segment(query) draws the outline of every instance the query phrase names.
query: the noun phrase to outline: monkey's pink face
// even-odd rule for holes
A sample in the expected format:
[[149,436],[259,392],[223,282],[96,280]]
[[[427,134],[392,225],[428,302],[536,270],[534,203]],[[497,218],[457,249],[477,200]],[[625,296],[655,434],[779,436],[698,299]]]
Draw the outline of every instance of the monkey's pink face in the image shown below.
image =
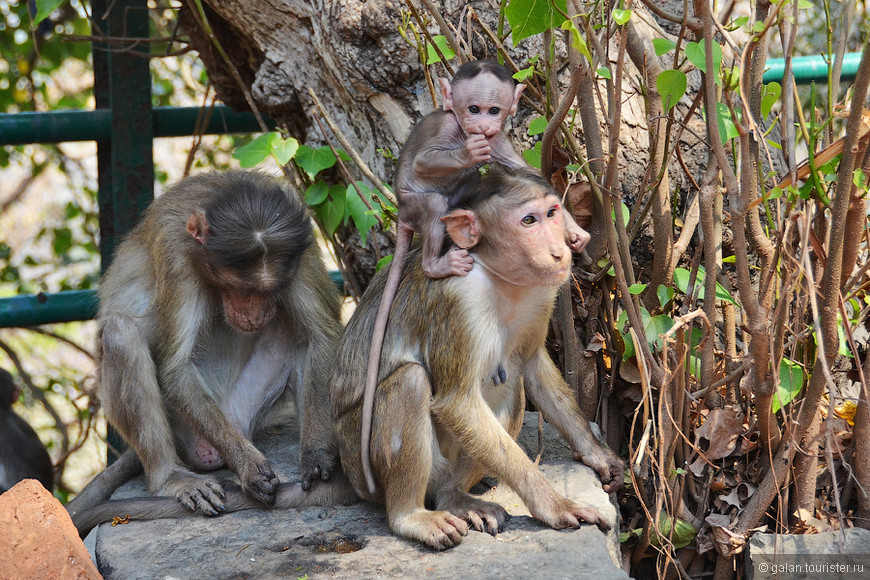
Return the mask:
[[557,286],[562,284],[569,275],[572,261],[571,252],[566,242],[564,216],[560,199],[554,195],[547,195],[529,201],[509,210],[507,219],[503,221],[506,231],[500,236],[509,243],[516,243],[515,247],[506,253],[509,261],[507,272],[511,281],[521,286],[531,286],[536,285]]
[[444,101],[444,109],[453,111],[461,127],[467,135],[480,134],[490,140],[501,131],[508,116],[515,113],[522,86],[515,87],[511,84],[501,81],[491,74],[484,73],[475,78],[462,81],[452,89],[452,96]]
[[222,271],[216,276],[220,290],[225,319],[228,324],[241,333],[252,333],[261,330],[274,318],[277,310],[277,301],[275,293],[268,285],[244,282],[236,275],[226,271]]

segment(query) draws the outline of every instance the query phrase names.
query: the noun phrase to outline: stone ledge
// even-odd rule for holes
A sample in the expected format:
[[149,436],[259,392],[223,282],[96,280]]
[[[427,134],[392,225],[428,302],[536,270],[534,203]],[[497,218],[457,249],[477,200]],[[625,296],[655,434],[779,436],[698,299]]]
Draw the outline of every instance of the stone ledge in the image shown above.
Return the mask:
[[[377,578],[591,578],[604,579],[629,577],[614,564],[619,561],[617,513],[592,470],[572,460],[570,449],[549,425],[545,425],[541,470],[558,491],[568,497],[594,506],[610,517],[613,529],[606,535],[590,524],[577,530],[552,530],[530,517],[518,495],[502,484],[486,492],[482,497],[502,504],[512,516],[504,531],[495,537],[472,531],[455,548],[439,553],[393,535],[389,530],[382,506],[365,503],[344,507],[291,510],[248,510],[213,518],[197,517],[138,522],[113,527],[103,524],[96,531],[96,560],[105,580],[128,580],[162,578],[208,579],[227,578]],[[258,443],[282,481],[298,480],[293,461],[298,451],[291,429],[265,435]],[[537,413],[527,413],[520,442],[532,457],[538,449]],[[142,480],[136,480],[118,492],[117,496],[144,495]]]

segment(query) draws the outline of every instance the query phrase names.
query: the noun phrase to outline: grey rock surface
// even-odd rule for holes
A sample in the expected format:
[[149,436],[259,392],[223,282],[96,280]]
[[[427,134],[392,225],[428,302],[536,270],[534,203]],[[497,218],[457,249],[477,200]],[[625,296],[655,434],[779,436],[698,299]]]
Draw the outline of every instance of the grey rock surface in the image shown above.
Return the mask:
[[752,536],[749,543],[749,552],[746,559],[746,578],[758,580],[778,578],[835,579],[866,578],[870,577],[870,530],[854,528],[836,532],[826,532],[815,534],[792,535],[757,533]]
[[[593,505],[611,518],[612,530],[606,535],[590,524],[576,530],[552,530],[529,516],[527,509],[517,495],[504,485],[495,486],[481,497],[502,504],[512,516],[504,531],[495,537],[472,530],[456,548],[439,553],[391,534],[382,506],[366,503],[345,507],[311,508],[296,510],[247,510],[213,518],[197,517],[134,522],[114,527],[105,524],[96,529],[96,560],[105,580],[168,579],[317,578],[483,578],[612,579],[629,577],[615,564],[619,562],[617,513],[592,470],[572,460],[570,449],[552,428],[545,424],[541,469],[557,491],[577,501]],[[282,481],[296,481],[295,460],[298,450],[293,428],[265,434],[257,442]],[[538,415],[527,413],[520,442],[533,458],[538,450]],[[115,497],[145,495],[143,482],[137,479],[120,490]]]

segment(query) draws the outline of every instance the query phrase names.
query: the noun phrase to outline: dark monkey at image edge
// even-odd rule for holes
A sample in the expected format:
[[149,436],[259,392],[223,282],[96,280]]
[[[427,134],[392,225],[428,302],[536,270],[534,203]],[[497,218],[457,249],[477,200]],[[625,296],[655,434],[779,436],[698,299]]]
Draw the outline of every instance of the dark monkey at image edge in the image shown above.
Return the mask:
[[[361,498],[386,504],[389,525],[395,533],[441,550],[456,545],[470,528],[496,534],[509,517],[502,507],[470,495],[467,491],[486,474],[494,476],[518,493],[534,517],[555,528],[577,527],[584,521],[606,528],[608,524],[602,513],[560,496],[515,441],[523,420],[526,396],[572,447],[574,457],[595,470],[609,493],[622,481],[623,461],[595,440],[568,386],[547,353],[544,344],[555,297],[571,271],[571,253],[565,240],[565,224],[559,197],[538,174],[492,165],[486,175],[475,174],[457,189],[458,206],[443,217],[449,237],[476,262],[467,276],[433,280],[423,272],[419,252],[409,253],[394,304],[400,315],[389,319],[379,365],[371,431],[371,465],[377,491],[369,491],[360,454],[367,349],[386,281],[386,271],[378,274],[362,298],[341,339],[330,386],[344,470]],[[496,384],[491,379],[499,364],[505,364],[506,382]]]
[[[328,397],[328,377],[341,329],[338,294],[325,268],[313,237],[308,213],[297,197],[276,179],[256,172],[206,173],[185,179],[158,197],[147,210],[141,223],[124,239],[101,283],[98,340],[99,396],[109,422],[117,428],[132,449],[89,484],[68,507],[77,525],[86,517],[90,521],[111,514],[112,501],[98,514],[83,515],[97,503],[106,499],[117,485],[143,467],[149,490],[156,495],[174,497],[187,508],[210,516],[249,502],[237,493],[230,499],[214,476],[202,472],[226,466],[237,476],[244,496],[264,505],[293,505],[297,502],[341,503],[327,493],[334,482],[315,484],[315,490],[305,493],[316,480],[327,480],[338,467],[338,451]],[[299,462],[302,481],[283,491],[266,458],[250,440],[265,414],[283,397],[292,397],[299,415],[301,448]],[[139,501],[141,517],[163,517],[181,507],[158,500],[151,512]]]

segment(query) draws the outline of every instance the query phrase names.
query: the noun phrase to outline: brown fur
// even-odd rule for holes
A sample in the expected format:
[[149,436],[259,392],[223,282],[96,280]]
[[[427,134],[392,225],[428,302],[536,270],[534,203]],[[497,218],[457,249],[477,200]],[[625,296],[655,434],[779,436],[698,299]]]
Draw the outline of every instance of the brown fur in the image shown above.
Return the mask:
[[[238,476],[244,494],[268,506],[275,502],[278,482],[266,458],[250,440],[255,429],[276,401],[291,397],[300,413],[302,487],[308,489],[314,479],[328,479],[337,465],[337,448],[328,398],[327,381],[341,327],[338,296],[313,242],[308,213],[295,195],[271,177],[253,171],[202,174],[182,181],[155,200],[140,223],[119,247],[114,261],[101,282],[98,344],[99,394],[108,420],[119,430],[141,461],[151,492],[176,498],[189,508],[212,516],[226,508],[222,487],[212,476],[198,472],[226,465]],[[78,513],[108,496],[120,480],[137,470],[135,457],[96,481],[69,508]]]
[[[519,493],[535,517],[554,527],[577,527],[583,520],[606,527],[602,514],[560,497],[514,441],[522,422],[526,394],[572,446],[576,458],[594,468],[610,492],[622,478],[622,462],[610,451],[601,447],[594,439],[570,391],[544,348],[547,325],[558,289],[570,272],[571,256],[565,240],[565,224],[558,197],[539,176],[492,167],[468,192],[468,206],[445,215],[448,233],[458,246],[471,250],[476,264],[469,276],[434,280],[424,274],[417,253],[410,254],[404,265],[405,274],[395,296],[394,309],[402,314],[389,320],[379,364],[371,438],[371,462],[376,484],[374,492],[366,485],[360,434],[366,427],[363,410],[365,350],[377,316],[377,306],[387,283],[383,273],[376,277],[344,331],[330,385],[344,469],[360,497],[385,503],[393,532],[443,550],[458,543],[469,527],[495,534],[508,518],[502,507],[473,498],[466,491],[485,474],[495,475]],[[507,383],[493,385],[491,378],[499,364],[506,365]],[[425,509],[426,499],[435,507],[435,512]]]

